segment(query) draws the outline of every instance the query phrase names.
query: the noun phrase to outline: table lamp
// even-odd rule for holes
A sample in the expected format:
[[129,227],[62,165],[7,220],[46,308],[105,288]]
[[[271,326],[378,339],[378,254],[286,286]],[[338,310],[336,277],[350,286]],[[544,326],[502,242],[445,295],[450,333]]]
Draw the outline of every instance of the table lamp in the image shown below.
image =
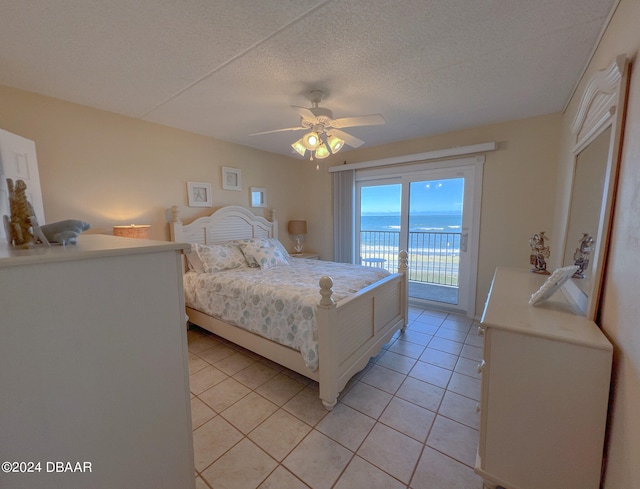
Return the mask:
[[293,220],[288,222],[288,230],[289,234],[294,235],[296,242],[294,249],[296,254],[302,254],[303,250],[303,245],[302,243],[304,235],[307,233],[307,222],[304,220]]
[[150,235],[150,225],[138,225],[133,224],[129,225],[121,225],[113,226],[113,235],[123,237],[143,239],[149,239]]

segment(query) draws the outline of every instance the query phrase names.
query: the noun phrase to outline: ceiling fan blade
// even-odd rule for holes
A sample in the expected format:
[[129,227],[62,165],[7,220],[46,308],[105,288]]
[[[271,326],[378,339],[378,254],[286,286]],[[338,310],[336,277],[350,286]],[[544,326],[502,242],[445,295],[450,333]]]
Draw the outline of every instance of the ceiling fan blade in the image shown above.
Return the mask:
[[307,128],[300,126],[296,127],[293,127],[274,130],[267,131],[256,133],[250,134],[250,136],[268,134],[287,131],[291,131],[307,129]]
[[313,123],[318,123],[318,119],[317,118],[312,111],[308,108],[296,106],[290,106],[303,118],[301,119],[307,120]]
[[345,132],[335,129],[330,130],[330,134],[339,138],[345,141],[345,143],[352,147],[356,148],[365,143],[361,140]]
[[332,127],[341,128],[357,126],[380,125],[385,124],[385,121],[382,115],[378,114],[373,114],[369,115],[359,116],[335,119],[331,122]]

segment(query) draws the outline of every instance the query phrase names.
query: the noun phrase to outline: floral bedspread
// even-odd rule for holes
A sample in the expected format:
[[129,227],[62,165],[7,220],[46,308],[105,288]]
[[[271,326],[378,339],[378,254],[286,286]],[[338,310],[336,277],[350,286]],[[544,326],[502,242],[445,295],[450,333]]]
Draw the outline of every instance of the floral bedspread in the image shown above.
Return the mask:
[[290,265],[266,269],[244,268],[211,273],[187,272],[184,277],[186,305],[190,307],[300,351],[308,368],[314,371],[318,366],[318,345],[316,327],[316,306],[321,299],[318,282],[321,277],[327,275],[333,279],[333,298],[336,302],[390,274],[387,270],[363,266],[297,258],[289,258]]

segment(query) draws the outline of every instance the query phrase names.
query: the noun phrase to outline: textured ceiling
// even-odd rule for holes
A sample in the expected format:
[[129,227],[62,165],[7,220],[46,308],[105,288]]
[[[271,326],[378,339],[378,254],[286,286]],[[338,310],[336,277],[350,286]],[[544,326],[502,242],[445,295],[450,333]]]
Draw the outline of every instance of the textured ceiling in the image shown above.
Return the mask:
[[301,119],[289,106],[310,106],[308,92],[314,88],[326,91],[322,105],[332,110],[335,118],[381,113],[387,125],[345,129],[371,146],[481,125],[560,111],[569,98],[616,0],[281,0],[1,0],[0,5],[0,84],[10,86],[293,157],[290,145],[303,133],[291,132],[254,136],[248,134],[298,125]]

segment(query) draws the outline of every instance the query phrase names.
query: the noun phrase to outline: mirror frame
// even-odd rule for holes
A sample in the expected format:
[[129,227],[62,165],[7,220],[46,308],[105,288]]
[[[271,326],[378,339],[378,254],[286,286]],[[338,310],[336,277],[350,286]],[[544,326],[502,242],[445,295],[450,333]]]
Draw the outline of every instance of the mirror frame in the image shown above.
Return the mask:
[[[617,57],[608,68],[594,73],[587,84],[577,111],[571,130],[576,139],[572,153],[573,159],[573,170],[570,183],[572,195],[573,191],[578,156],[587,146],[610,126],[611,131],[597,234],[594,238],[595,246],[591,256],[591,281],[589,293],[585,293],[576,283],[577,279],[571,279],[565,283],[564,289],[569,299],[577,310],[591,320],[595,320],[597,315],[609,242],[622,142],[628,87],[629,59],[624,54]],[[562,250],[565,250],[570,237],[567,236],[571,210],[571,198],[569,198]]]
[[[262,187],[250,187],[249,194],[250,206],[256,208],[267,208],[267,189]],[[254,200],[254,193],[257,198],[258,199]]]

